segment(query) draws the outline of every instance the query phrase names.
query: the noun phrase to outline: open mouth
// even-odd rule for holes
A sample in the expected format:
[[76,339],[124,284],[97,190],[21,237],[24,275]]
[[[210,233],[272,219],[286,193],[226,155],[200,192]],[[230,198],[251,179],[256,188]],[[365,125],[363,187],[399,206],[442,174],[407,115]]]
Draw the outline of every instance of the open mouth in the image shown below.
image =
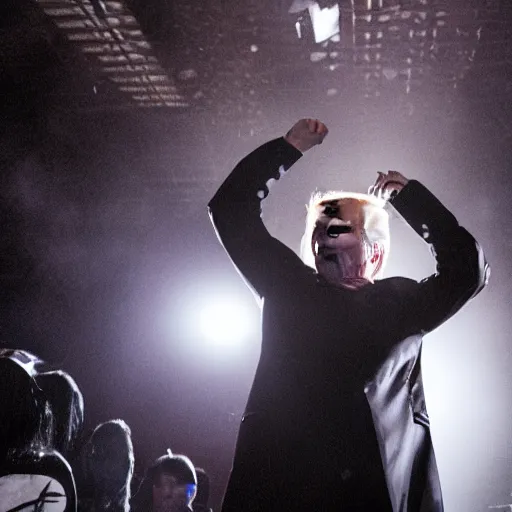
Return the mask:
[[337,238],[340,234],[344,234],[351,233],[353,230],[351,226],[347,225],[330,225],[327,229],[326,231],[327,235],[331,238]]

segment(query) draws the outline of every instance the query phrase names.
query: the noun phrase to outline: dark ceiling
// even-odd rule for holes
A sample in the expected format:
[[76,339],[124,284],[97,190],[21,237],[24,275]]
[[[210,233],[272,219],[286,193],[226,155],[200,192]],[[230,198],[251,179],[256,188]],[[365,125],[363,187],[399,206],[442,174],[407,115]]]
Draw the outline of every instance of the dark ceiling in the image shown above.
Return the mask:
[[[511,19],[512,5],[502,0],[443,1],[349,0],[340,3],[341,38],[315,45],[307,10],[290,15],[288,1],[250,1],[238,3],[221,0],[206,3],[162,0],[138,1],[63,0],[7,1],[2,3],[1,38],[2,86],[7,91],[49,97],[63,109],[86,110],[158,106],[172,108],[244,108],[244,117],[255,116],[258,108],[265,107],[262,97],[280,90],[300,91],[312,85],[297,79],[302,75],[316,75],[316,85],[332,98],[348,87],[357,89],[363,97],[374,97],[390,92],[411,94],[432,85],[445,93],[452,88],[461,88],[483,102],[487,94],[509,92]],[[301,40],[297,36],[296,22],[302,25]],[[167,91],[157,90],[156,85],[169,87]],[[120,89],[130,86],[141,90]]]

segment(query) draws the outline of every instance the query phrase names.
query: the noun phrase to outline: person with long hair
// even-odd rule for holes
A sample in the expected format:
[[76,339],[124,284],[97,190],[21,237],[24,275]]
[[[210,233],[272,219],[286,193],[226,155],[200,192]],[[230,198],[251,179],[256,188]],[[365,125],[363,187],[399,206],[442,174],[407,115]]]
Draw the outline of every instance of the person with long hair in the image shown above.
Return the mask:
[[76,489],[71,469],[67,461],[53,448],[53,421],[51,410],[44,394],[32,376],[34,358],[28,357],[24,351],[4,351],[0,357],[0,499],[3,511],[28,510],[53,510],[57,512],[76,512]]
[[130,427],[122,420],[116,419],[99,424],[95,429],[88,440],[82,448],[75,470],[77,474],[77,482],[79,502],[78,510],[85,512],[128,512],[130,508],[131,485],[134,469],[134,454]]
[[49,364],[34,354],[26,350],[20,349],[2,348],[0,352],[0,358],[9,358],[15,361],[24,368],[28,375],[34,378],[38,388],[42,390],[44,396],[50,408],[51,415],[53,419],[52,444],[53,448],[66,458],[72,458],[82,431],[84,419],[84,401],[83,396],[76,382],[67,372],[57,369],[51,369]]
[[41,388],[47,399],[54,418],[54,425],[53,442],[54,448],[67,458],[73,456],[82,431],[84,419],[84,401],[83,396],[78,386],[73,378],[67,373],[61,370],[54,370],[38,373],[35,377],[37,385]]

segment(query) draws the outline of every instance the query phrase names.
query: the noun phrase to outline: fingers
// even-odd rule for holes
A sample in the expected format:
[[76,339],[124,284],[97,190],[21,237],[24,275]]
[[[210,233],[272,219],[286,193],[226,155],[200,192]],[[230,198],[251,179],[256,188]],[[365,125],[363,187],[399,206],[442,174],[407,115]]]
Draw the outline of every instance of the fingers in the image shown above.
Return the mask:
[[318,122],[317,129],[317,133],[318,133],[324,137],[328,134],[328,130],[325,124],[319,121]]
[[401,191],[408,181],[400,172],[390,170],[386,173],[378,172],[378,176],[373,186],[369,187],[368,194],[373,195],[379,198],[387,200],[395,194]]
[[378,176],[374,184],[370,189],[369,193],[381,199],[386,199],[387,194],[386,193],[386,185],[388,181],[388,174],[383,172],[377,172]]
[[381,172],[377,172],[378,176],[375,182],[368,190],[368,194],[373,195],[377,197],[381,197],[381,195],[382,187],[384,183],[386,178],[386,174]]
[[307,123],[308,130],[312,133],[323,134],[327,134],[328,132],[326,125],[317,119],[312,119],[308,118],[303,120]]
[[378,176],[375,182],[374,186],[377,188],[381,188],[385,183],[387,179],[387,173],[379,172],[378,171]]

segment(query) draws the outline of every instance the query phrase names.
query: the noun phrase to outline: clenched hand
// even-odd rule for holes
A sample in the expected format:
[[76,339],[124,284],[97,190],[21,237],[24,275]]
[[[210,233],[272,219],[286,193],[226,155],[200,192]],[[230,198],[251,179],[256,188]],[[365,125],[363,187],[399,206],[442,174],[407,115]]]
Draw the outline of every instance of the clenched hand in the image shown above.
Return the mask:
[[292,127],[284,137],[287,142],[303,153],[316,145],[321,144],[328,133],[328,130],[325,124],[316,119],[301,119]]

